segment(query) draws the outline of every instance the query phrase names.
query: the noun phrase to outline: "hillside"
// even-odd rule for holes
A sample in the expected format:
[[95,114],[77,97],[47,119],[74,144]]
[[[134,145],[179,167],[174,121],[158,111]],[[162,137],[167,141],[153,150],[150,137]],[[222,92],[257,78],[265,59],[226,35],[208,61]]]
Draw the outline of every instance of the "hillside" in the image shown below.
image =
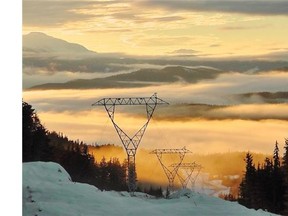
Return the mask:
[[234,202],[225,201],[221,199],[207,196],[189,191],[179,191],[171,195],[169,199],[156,199],[146,194],[140,193],[136,193],[132,198],[127,192],[101,191],[91,185],[72,182],[68,173],[58,164],[50,162],[30,162],[23,164],[23,216],[34,215],[57,216],[55,215],[68,216],[81,215],[86,216],[95,215],[99,216],[128,215],[155,215],[159,216],[190,215],[212,215],[216,216],[231,215],[261,216],[270,215],[275,215],[270,213],[258,210],[249,209]]
[[129,73],[115,75],[103,78],[87,79],[83,79],[73,80],[68,82],[62,83],[50,83],[39,85],[34,86],[29,89],[77,89],[100,88],[119,88],[140,87],[154,85],[173,83],[181,82],[182,83],[195,83],[207,79],[211,79],[216,78],[220,74],[224,72],[215,68],[201,67],[193,67],[193,68],[178,66],[171,66],[160,69],[142,69]]

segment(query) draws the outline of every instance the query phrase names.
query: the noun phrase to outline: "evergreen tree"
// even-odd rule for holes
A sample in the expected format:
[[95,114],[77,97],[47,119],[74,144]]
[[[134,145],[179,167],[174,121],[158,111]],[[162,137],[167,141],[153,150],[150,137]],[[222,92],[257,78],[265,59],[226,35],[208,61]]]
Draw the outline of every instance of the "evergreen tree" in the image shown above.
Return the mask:
[[285,174],[286,173],[288,173],[288,138],[285,138],[284,153],[282,162]]
[[273,157],[274,161],[273,160],[274,164],[273,162],[274,166],[274,170],[278,170],[280,168],[280,164],[279,151],[278,143],[276,140],[274,151]]
[[33,161],[37,161],[41,160],[43,161],[47,161],[51,159],[51,149],[48,144],[49,141],[46,128],[42,125],[35,111],[30,104],[26,103],[27,102],[22,101],[22,161],[24,162]]
[[282,163],[282,167],[284,178],[283,176],[284,186],[283,205],[283,215],[288,215],[288,138],[285,138],[284,151]]
[[114,190],[118,191],[125,190],[126,188],[126,171],[125,167],[122,166],[117,158],[112,158],[114,159],[110,159],[110,160],[107,164],[108,173],[109,177],[109,186],[110,184],[109,190]]
[[[258,191],[262,191],[261,192],[262,197],[260,197],[261,201],[262,201],[259,206],[258,208],[265,209],[269,210],[270,212],[273,208],[272,200],[273,198],[273,174],[274,166],[272,160],[268,158],[265,158],[263,167],[258,172],[258,177],[257,181],[258,185],[260,182],[260,187],[257,188]],[[262,173],[262,175],[259,174]]]
[[109,189],[107,188],[107,184],[109,180],[109,176],[107,167],[108,167],[106,160],[106,159],[107,158],[103,157],[99,164],[99,185],[100,189],[105,190]]
[[253,193],[255,192],[254,188],[255,172],[256,171],[255,167],[253,163],[253,156],[248,152],[246,155],[245,161],[246,163],[246,169],[243,180],[242,181],[240,184],[240,190],[239,199],[239,203],[249,208],[251,208],[254,202],[254,200]]
[[276,141],[274,150],[273,159],[274,160],[272,178],[272,207],[271,211],[277,213],[283,211],[284,207],[284,201],[283,203],[284,197],[284,177],[283,173],[280,168],[280,162],[279,153],[278,142]]
[[[262,209],[271,212],[279,214],[284,212],[284,195],[286,188],[283,169],[280,162],[278,142],[276,141],[274,150],[273,155],[273,159],[265,158],[263,165],[258,164],[257,171],[253,164],[253,159],[251,154],[247,153],[245,161],[246,161],[246,171],[243,179],[240,185],[239,203],[244,205],[249,208]],[[288,143],[286,143],[286,148],[288,151]],[[284,156],[283,161],[286,155],[284,152]]]

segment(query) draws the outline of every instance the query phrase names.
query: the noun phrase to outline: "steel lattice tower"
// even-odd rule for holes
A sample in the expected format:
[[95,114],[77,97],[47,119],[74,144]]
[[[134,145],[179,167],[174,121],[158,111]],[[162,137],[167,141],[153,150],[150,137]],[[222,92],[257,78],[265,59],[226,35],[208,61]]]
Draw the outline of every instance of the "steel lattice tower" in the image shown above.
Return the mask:
[[[127,155],[128,164],[127,181],[128,187],[130,192],[134,192],[136,188],[136,175],[135,158],[137,149],[139,145],[152,116],[157,105],[169,104],[161,99],[157,97],[155,92],[151,97],[117,98],[104,98],[92,104],[92,106],[104,106],[105,109],[124,147],[126,151]],[[128,136],[117,124],[114,120],[115,107],[120,105],[142,105],[146,106],[147,121],[145,123],[132,137]]]
[[[185,147],[181,149],[156,149],[149,153],[153,154],[157,154],[156,155],[164,171],[169,183],[169,185],[168,187],[170,191],[173,187],[175,176],[177,175],[179,167],[181,166],[183,160],[186,153],[192,153],[192,152],[188,150]],[[162,160],[162,155],[165,154],[178,154],[179,158],[179,162],[175,164],[176,165],[172,167],[172,170],[171,170],[167,167],[171,167],[171,165],[165,165]]]
[[[187,183],[188,185],[189,181],[191,182],[192,186],[193,187],[202,167],[201,165],[197,164],[194,162],[190,163],[182,163],[179,167],[180,169],[185,171],[186,177],[181,176],[178,172],[177,175],[181,183],[183,189],[187,188]],[[177,167],[178,165],[179,164],[175,163],[170,166],[172,167]],[[195,174],[194,176],[192,175],[193,173]]]

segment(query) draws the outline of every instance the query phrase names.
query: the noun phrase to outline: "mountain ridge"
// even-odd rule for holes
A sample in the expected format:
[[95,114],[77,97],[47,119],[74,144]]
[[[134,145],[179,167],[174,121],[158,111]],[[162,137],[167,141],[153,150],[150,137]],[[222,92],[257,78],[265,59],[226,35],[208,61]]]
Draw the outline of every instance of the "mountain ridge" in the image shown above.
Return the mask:
[[100,88],[109,88],[113,87],[122,88],[140,87],[163,84],[178,83],[195,83],[202,80],[215,78],[224,71],[214,68],[200,67],[196,68],[194,67],[192,68],[180,66],[170,66],[159,69],[141,69],[133,72],[114,75],[103,78],[85,79],[81,79],[73,80],[63,83],[48,83],[40,85],[33,86],[28,89],[68,89],[75,88],[79,89]]
[[97,54],[96,52],[89,50],[85,47],[79,44],[75,43],[71,43],[65,40],[53,37],[46,34],[42,32],[30,32],[30,33],[22,36],[23,42],[23,54],[26,55],[40,54],[53,55],[57,55],[65,54],[70,56],[73,55],[93,55]]

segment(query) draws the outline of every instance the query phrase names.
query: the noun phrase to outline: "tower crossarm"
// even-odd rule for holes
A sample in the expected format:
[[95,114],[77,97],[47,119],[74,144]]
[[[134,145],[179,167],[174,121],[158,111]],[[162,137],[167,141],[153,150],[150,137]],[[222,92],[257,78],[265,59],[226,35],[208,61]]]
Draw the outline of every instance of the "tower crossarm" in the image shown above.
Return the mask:
[[180,154],[184,153],[184,154],[188,153],[192,153],[192,152],[184,147],[181,149],[156,149],[150,152],[150,154]]
[[[187,168],[192,168],[201,167],[201,165],[197,164],[194,162],[190,163],[182,163],[180,166],[180,168],[186,169]],[[179,165],[176,163],[172,164],[169,166],[174,167]]]
[[156,93],[155,93],[150,97],[138,97],[112,98],[104,98],[92,104],[92,106],[106,106],[125,105],[156,105],[154,104],[160,105],[164,104],[168,105],[169,103],[159,98],[158,98]]

